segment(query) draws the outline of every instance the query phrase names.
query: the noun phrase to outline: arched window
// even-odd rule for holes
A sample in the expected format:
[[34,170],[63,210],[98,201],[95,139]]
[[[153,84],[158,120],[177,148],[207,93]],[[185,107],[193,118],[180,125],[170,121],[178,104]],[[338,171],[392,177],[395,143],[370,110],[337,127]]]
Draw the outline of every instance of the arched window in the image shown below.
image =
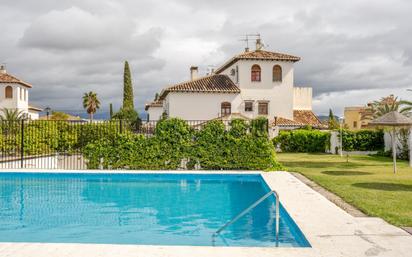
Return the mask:
[[282,80],[282,69],[280,65],[275,65],[273,68],[273,81],[276,82],[281,82]]
[[223,116],[230,115],[231,113],[231,103],[227,102],[223,102],[222,104],[221,102],[221,116]]
[[261,81],[261,69],[259,65],[256,64],[252,66],[251,71],[251,81]]
[[13,98],[13,88],[10,86],[6,86],[5,91],[5,98]]

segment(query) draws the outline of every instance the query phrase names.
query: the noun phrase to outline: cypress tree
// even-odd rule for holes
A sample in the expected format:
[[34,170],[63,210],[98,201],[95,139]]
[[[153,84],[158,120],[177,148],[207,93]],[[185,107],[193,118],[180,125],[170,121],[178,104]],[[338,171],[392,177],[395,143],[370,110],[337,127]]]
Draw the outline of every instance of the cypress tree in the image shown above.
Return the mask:
[[131,74],[129,65],[128,61],[125,61],[124,70],[124,80],[123,109],[127,110],[131,110],[134,109],[134,103],[133,88]]
[[329,109],[329,113],[328,124],[329,129],[335,129],[339,128],[340,125],[339,124],[331,109]]
[[110,119],[114,118],[113,117],[113,106],[111,102],[109,106],[109,111]]
[[329,121],[331,121],[335,119],[334,115],[331,108],[330,110],[329,108]]

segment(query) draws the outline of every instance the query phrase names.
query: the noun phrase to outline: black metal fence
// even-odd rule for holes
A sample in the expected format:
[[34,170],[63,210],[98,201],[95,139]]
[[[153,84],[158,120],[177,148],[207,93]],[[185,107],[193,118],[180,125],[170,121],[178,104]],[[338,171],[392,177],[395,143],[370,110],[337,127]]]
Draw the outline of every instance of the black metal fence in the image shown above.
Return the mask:
[[[67,121],[45,120],[21,120],[19,121],[0,121],[0,169],[61,169],[76,170],[87,169],[87,162],[82,155],[82,151],[87,144],[95,140],[109,137],[118,133],[132,133],[141,134],[149,137],[154,134],[158,121],[129,122],[122,120],[98,121],[91,122],[85,121]],[[185,121],[190,126],[196,130],[200,130],[208,121],[202,120]],[[226,127],[230,127],[230,121],[222,120]]]

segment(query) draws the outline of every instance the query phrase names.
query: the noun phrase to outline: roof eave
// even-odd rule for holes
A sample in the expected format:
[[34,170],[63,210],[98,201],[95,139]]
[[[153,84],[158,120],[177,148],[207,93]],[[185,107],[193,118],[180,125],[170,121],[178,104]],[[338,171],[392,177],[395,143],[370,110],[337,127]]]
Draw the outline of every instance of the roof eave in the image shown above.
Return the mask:
[[215,70],[215,74],[219,74],[235,63],[240,60],[246,60],[265,61],[275,61],[292,62],[297,62],[301,60],[301,58],[299,57],[287,59],[277,58],[270,59],[262,58],[244,58],[234,57]]

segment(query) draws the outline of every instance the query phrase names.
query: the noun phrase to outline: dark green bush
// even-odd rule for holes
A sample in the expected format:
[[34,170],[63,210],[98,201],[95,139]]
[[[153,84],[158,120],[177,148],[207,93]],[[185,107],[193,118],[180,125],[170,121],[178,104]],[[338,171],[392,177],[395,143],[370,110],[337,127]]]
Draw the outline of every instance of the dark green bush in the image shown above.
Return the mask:
[[251,130],[251,134],[258,137],[267,137],[268,135],[268,119],[263,117],[259,117],[251,121],[251,126],[250,124]]
[[[88,162],[88,168],[97,169],[101,164],[104,168],[123,169],[179,169],[185,162],[188,168],[194,168],[198,163],[204,169],[221,169],[272,170],[280,167],[275,158],[274,148],[267,136],[267,119],[254,120],[250,125],[243,120],[233,120],[227,127],[220,121],[210,121],[200,131],[196,131],[184,121],[179,119],[163,119],[157,124],[154,135],[148,138],[134,133],[133,129],[127,123],[116,120],[106,123],[97,123],[75,124],[65,121],[33,121],[24,125],[24,155],[35,155],[61,153],[71,154],[81,151]],[[2,153],[14,156],[19,156],[21,152],[21,123],[3,123],[0,127],[0,146]]]
[[[343,144],[343,149],[346,151],[378,151],[384,149],[384,132],[381,130],[363,130],[355,131],[343,130],[342,138]],[[340,133],[338,130],[338,137],[340,137]]]
[[176,119],[167,119],[161,121],[156,128],[155,136],[148,138],[139,135],[129,134],[118,134],[114,140],[106,139],[92,142],[85,147],[84,155],[88,160],[88,168],[98,168],[100,164],[107,168],[152,169],[176,169],[180,167],[182,159],[188,161],[187,167],[192,168],[198,163],[204,169],[218,169],[271,170],[281,167],[276,161],[273,146],[267,138],[247,133],[248,126],[242,121],[232,121],[230,130],[226,132],[224,124],[220,121],[212,121],[206,124],[201,130],[196,132],[182,120]]
[[279,146],[283,152],[318,152],[323,153],[329,148],[330,144],[330,133],[316,130],[306,129],[299,129],[301,130],[280,131],[279,135],[273,139],[274,146]]

